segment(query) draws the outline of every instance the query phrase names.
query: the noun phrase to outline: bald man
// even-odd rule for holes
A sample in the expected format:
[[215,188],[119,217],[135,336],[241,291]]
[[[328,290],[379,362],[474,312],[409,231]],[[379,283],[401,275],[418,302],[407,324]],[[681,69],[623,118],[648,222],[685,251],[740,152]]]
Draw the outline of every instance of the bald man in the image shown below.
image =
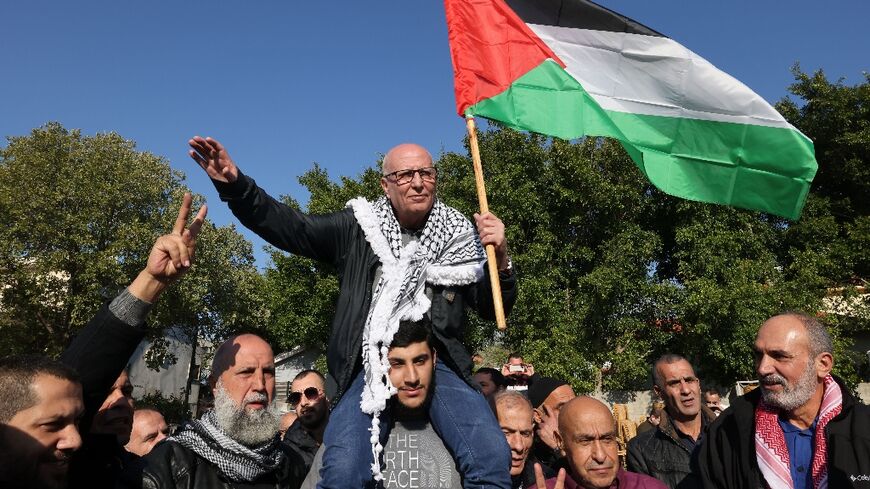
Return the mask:
[[834,362],[832,341],[824,325],[814,317],[795,312],[788,312],[770,318],[761,325],[752,347],[760,387],[733,401],[709,428],[706,441],[701,447],[699,463],[704,486],[712,488],[749,487],[837,488],[870,486],[870,408],[854,398],[842,380],[831,374]]
[[556,437],[559,448],[564,452],[568,461],[569,470],[566,475],[563,469],[558,476],[544,481],[543,474],[536,468],[538,482],[535,487],[546,487],[550,489],[557,489],[581,487],[587,489],[667,489],[664,484],[649,476],[627,472],[623,470],[618,458],[617,427],[615,419],[607,406],[594,398],[583,396],[575,398],[564,405],[561,409],[559,420],[559,430]]
[[279,447],[280,443],[278,436],[280,417],[272,402],[275,389],[275,368],[272,348],[261,338],[252,334],[242,334],[229,339],[219,346],[214,357],[209,382],[215,397],[215,407],[200,419],[183,425],[176,434],[154,448],[146,457],[147,465],[143,475],[142,487],[148,489],[184,487],[236,488],[281,487],[298,487],[305,475],[304,465],[301,458],[288,458]]
[[[490,279],[500,280],[505,313],[510,311],[517,294],[502,221],[492,214],[475,215],[476,227],[459,212],[436,199],[437,172],[430,153],[417,144],[400,144],[385,154],[381,181],[382,197],[372,202],[362,198],[352,199],[344,210],[324,215],[306,215],[273,199],[249,177],[241,173],[223,146],[216,140],[197,136],[189,141],[190,155],[205,171],[240,222],[279,249],[330,264],[342,279],[327,354],[328,369],[339,385],[334,411],[326,430],[322,488],[360,487],[380,477],[381,461],[372,459],[378,447],[349,444],[345,440],[373,438],[368,430],[377,426],[393,389],[386,374],[391,365],[383,352],[402,320],[416,320],[428,315],[437,344],[438,370],[430,417],[439,433],[456,433],[442,440],[455,455],[467,487],[510,487],[510,478],[504,469],[509,463],[509,450],[485,400],[472,388],[471,359],[462,342],[465,306],[475,309],[484,319],[494,319]],[[499,277],[490,277],[485,262],[484,245],[494,245]],[[361,409],[372,419],[364,425],[346,420],[359,419],[352,411]],[[462,406],[463,416],[446,416],[445,406]],[[488,457],[475,457],[474,453],[487,453]],[[437,426],[442,419],[451,426]],[[372,464],[358,463],[368,459]]]

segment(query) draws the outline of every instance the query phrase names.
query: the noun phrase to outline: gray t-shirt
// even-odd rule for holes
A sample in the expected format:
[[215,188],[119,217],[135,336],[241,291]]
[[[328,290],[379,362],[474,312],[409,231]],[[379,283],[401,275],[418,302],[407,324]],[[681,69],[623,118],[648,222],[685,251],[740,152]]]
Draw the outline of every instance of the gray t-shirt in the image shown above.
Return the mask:
[[[383,467],[384,485],[387,489],[398,488],[446,488],[461,489],[461,478],[452,456],[426,419],[422,419],[396,421],[391,431],[388,442],[384,449]],[[322,445],[316,455],[310,471],[302,485],[302,489],[314,489],[319,478],[319,472],[322,465]],[[368,465],[368,461],[359,461]]]

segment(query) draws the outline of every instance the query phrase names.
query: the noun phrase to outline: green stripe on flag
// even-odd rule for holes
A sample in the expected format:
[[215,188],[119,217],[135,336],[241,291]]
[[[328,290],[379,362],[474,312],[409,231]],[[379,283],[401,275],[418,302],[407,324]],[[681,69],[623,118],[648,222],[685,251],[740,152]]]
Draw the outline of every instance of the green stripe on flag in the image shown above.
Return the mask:
[[467,113],[500,121],[512,127],[566,139],[575,139],[585,135],[612,137],[620,140],[634,161],[656,187],[669,194],[688,199],[761,210],[792,219],[798,219],[816,169],[812,143],[800,133],[791,129],[671,117],[634,114],[604,110],[581,85],[554,61],[548,60],[519,78],[505,91],[470,107]]

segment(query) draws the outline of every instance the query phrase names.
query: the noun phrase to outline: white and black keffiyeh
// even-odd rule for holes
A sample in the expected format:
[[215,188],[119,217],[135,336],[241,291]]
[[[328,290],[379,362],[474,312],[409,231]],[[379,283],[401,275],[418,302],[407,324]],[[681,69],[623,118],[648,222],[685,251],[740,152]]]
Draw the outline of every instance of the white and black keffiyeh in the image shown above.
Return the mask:
[[218,426],[214,411],[210,411],[199,420],[189,422],[183,426],[180,431],[170,438],[215,465],[222,474],[228,479],[235,482],[252,482],[263,476],[276,470],[282,462],[284,455],[279,448],[279,441],[277,436],[268,442],[256,447],[247,447],[240,444],[226,435]]
[[470,284],[479,281],[483,277],[486,258],[485,252],[474,227],[461,213],[436,200],[418,240],[403,245],[402,230],[386,197],[382,197],[373,203],[361,198],[353,199],[348,203],[368,242],[381,263],[381,276],[373,288],[373,296],[363,334],[362,354],[366,380],[361,401],[361,410],[373,416],[371,429],[373,453],[372,473],[376,480],[382,480],[379,458],[382,448],[380,444],[379,414],[385,409],[387,400],[398,391],[389,381],[388,349],[401,320],[420,320],[430,308],[431,302],[424,291],[426,283],[445,286]]

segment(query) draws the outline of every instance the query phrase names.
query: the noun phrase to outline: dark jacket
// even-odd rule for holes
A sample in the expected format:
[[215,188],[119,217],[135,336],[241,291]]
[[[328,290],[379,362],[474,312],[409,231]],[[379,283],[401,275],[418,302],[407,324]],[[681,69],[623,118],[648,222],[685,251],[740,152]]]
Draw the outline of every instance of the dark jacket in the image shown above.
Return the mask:
[[[363,331],[372,295],[372,285],[379,260],[368,243],[350,208],[324,215],[307,215],[277,201],[256,185],[253,179],[240,173],[234,183],[213,182],[223,200],[242,224],[279,249],[333,265],[339,273],[340,289],[335,308],[327,354],[328,369],[338,384],[338,391],[332,400],[335,405],[361,367],[361,348]],[[462,342],[465,333],[464,310],[466,305],[478,311],[483,319],[495,319],[488,270],[483,280],[475,284],[459,287],[432,286],[433,298],[430,312],[438,357],[471,385],[471,359]],[[515,277],[511,275],[501,279],[503,302],[506,315],[511,310],[516,297]]]
[[[717,419],[709,428],[706,439],[700,450],[699,465],[704,488],[744,488],[751,489],[764,487],[763,478],[757,464],[754,441],[754,415],[761,396],[760,388],[736,399]],[[863,405],[854,398],[839,378],[834,377],[842,389],[843,401],[841,413],[831,420],[825,428],[828,454],[828,488],[868,487],[870,478],[870,407]]]
[[[678,488],[683,489],[700,487],[700,481],[697,472],[693,473],[691,459],[693,455],[697,456],[697,449],[692,453],[680,439],[672,422],[668,415],[661,415],[659,426],[639,434],[630,440],[627,447],[627,469],[632,472],[640,473],[652,476],[665,484],[672,489]],[[702,430],[710,425],[716,418],[714,413],[703,405],[700,412],[702,419]]]
[[298,420],[288,428],[282,440],[280,447],[284,452],[293,451],[304,461],[306,474],[310,468],[316,453],[320,445],[309,433]]
[[142,479],[142,489],[220,489],[224,488],[289,489],[298,489],[305,476],[305,470],[302,461],[296,456],[290,454],[276,471],[250,483],[233,482],[223,477],[215,465],[209,462],[177,442],[166,440],[157,444],[145,458],[146,464]]
[[128,456],[114,435],[87,435],[95,414],[108,395],[112,386],[125,367],[145,333],[144,329],[131,326],[118,319],[105,305],[79,333],[60,357],[60,361],[77,370],[81,379],[85,412],[80,425],[83,442],[81,449],[74,453],[70,464],[68,484],[69,488],[113,488],[122,483],[125,478],[136,477],[139,470],[137,457]]

